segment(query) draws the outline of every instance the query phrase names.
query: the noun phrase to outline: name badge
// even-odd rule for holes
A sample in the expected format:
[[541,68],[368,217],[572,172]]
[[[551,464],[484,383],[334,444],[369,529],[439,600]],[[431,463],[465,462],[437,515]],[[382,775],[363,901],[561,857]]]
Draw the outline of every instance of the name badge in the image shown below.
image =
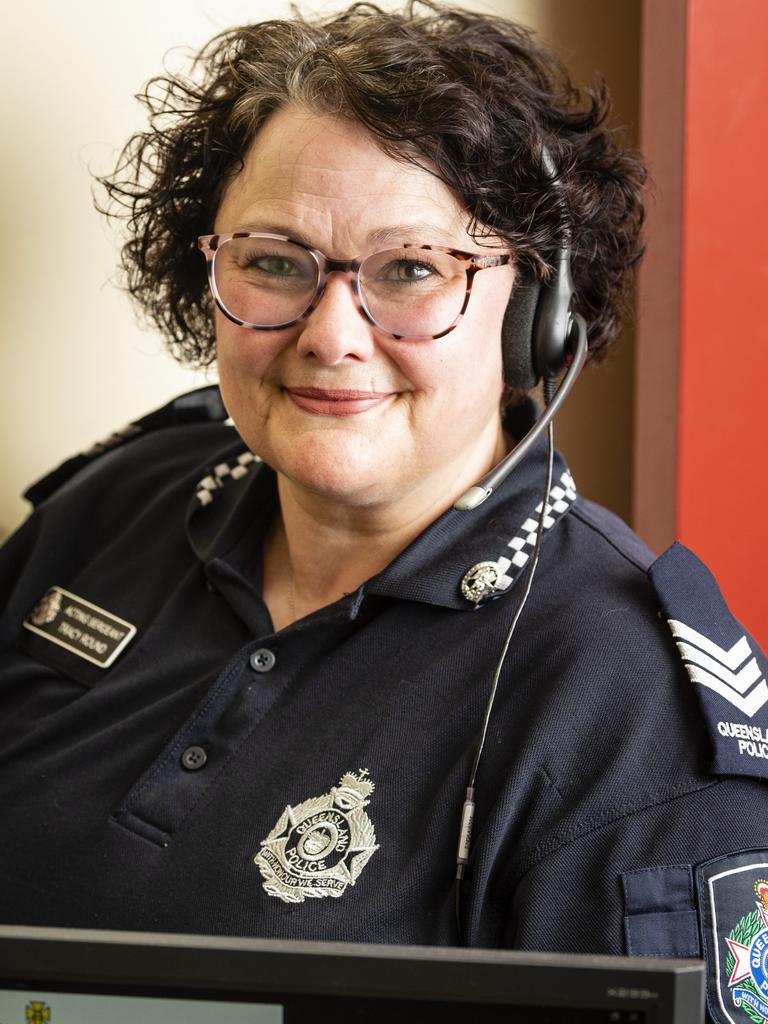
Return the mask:
[[58,586],[50,588],[32,610],[22,624],[24,628],[102,668],[109,667],[136,634],[136,627],[86,600]]

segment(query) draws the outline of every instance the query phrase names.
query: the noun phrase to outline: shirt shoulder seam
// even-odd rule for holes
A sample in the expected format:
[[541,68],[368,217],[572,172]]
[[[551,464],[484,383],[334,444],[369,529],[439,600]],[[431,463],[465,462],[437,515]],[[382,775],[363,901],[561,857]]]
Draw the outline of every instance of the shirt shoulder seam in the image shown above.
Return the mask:
[[643,575],[647,576],[648,566],[643,563],[615,541],[603,530],[592,521],[587,510],[584,506],[584,501],[580,496],[571,508],[572,515],[589,529],[598,535],[632,566],[640,571]]
[[537,843],[523,859],[518,872],[518,882],[527,873],[547,858],[588,835],[606,829],[622,819],[631,817],[686,797],[692,794],[723,784],[724,779],[719,778],[707,781],[694,780],[669,787],[643,800],[613,808],[607,809],[583,824],[549,836]]

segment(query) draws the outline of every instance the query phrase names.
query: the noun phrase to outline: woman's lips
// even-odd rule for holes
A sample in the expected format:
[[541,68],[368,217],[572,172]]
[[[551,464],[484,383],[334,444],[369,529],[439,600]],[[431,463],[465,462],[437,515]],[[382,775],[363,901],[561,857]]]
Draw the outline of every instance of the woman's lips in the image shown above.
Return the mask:
[[333,416],[342,416],[353,415],[365,412],[381,404],[391,397],[391,393],[384,393],[345,389],[324,389],[312,387],[286,388],[287,393],[296,406],[304,411],[320,415]]

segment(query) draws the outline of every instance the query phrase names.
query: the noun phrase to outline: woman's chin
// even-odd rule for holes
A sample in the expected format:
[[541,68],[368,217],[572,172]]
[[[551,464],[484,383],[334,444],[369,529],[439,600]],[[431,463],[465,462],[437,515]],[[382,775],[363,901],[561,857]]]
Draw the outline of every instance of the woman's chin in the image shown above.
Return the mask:
[[398,483],[391,456],[381,450],[380,440],[357,436],[340,441],[338,437],[326,436],[304,438],[295,442],[282,459],[279,455],[272,464],[291,483],[324,498],[344,504],[376,504],[396,498]]

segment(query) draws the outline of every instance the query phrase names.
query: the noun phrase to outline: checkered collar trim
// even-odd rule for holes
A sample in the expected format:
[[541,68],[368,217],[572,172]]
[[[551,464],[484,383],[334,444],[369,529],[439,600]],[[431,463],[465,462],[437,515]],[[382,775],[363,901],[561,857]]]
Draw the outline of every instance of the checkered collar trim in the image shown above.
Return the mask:
[[187,510],[187,532],[190,543],[197,556],[204,562],[224,554],[240,541],[246,533],[250,533],[257,544],[259,533],[266,530],[273,515],[277,498],[273,474],[264,467],[260,458],[246,448],[240,438],[221,453],[218,460],[197,482]]
[[[560,456],[556,454],[555,479],[546,503],[534,503],[544,465],[543,451],[534,451],[505,486],[495,493],[477,512],[467,513],[448,510],[377,576],[363,584],[365,592],[469,611],[507,593],[523,572],[533,553],[539,521],[543,514],[544,541],[572,506],[577,496],[574,480]],[[276,492],[274,474],[263,467],[260,459],[238,443],[197,483],[188,521],[191,544],[203,561],[226,551],[243,536],[243,531],[265,531],[275,510]]]
[[220,462],[197,484],[195,496],[201,506],[206,506],[212,502],[218,493],[224,488],[228,481],[239,480],[246,476],[257,465],[261,463],[260,458],[248,450],[228,461]]
[[534,553],[540,524],[544,536],[569,509],[577,497],[574,481],[567,469],[561,475],[559,481],[550,490],[546,503],[540,502],[532,514],[525,519],[517,533],[507,542],[501,555],[494,560],[483,560],[470,567],[462,578],[460,586],[461,592],[466,601],[475,606],[502,595],[522,573]]
[[539,524],[543,510],[543,529],[548,532],[569,509],[577,496],[575,484],[570,472],[566,470],[561,475],[559,480],[551,489],[545,507],[540,501],[532,515],[526,518],[519,530],[508,543],[505,551],[496,560],[500,574],[494,589],[498,592],[506,590],[514,581],[528,562],[534,551]]
[[555,453],[554,480],[546,502],[542,503],[542,486],[546,470],[546,444],[536,447],[510,478],[475,511],[467,512],[449,509],[433,523],[381,573],[366,584],[366,593],[385,595],[465,611],[473,611],[495,598],[500,598],[510,591],[529,563],[534,547],[539,519],[543,515],[543,541],[546,547],[549,538],[577,499],[574,482],[561,456]]

